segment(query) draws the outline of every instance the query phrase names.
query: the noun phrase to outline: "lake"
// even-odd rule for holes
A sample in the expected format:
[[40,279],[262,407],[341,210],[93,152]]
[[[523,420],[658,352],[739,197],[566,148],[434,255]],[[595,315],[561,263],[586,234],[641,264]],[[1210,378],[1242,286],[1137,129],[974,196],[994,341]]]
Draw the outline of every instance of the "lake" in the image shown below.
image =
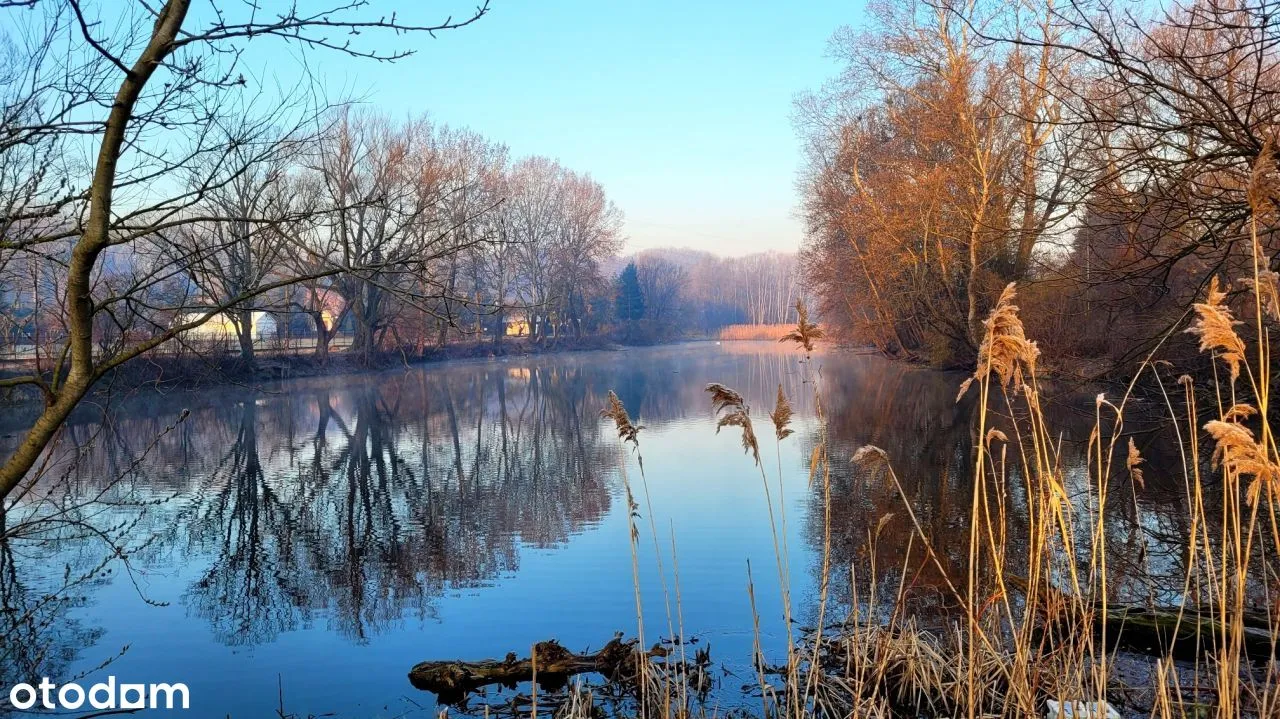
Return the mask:
[[[353,717],[434,715],[434,696],[410,687],[405,672],[422,659],[501,657],[553,637],[574,651],[598,648],[617,633],[636,634],[636,616],[624,472],[636,496],[640,575],[647,643],[673,630],[712,648],[721,705],[732,705],[742,685],[751,683],[752,607],[748,592],[748,562],[766,655],[776,658],[786,647],[777,566],[761,475],[731,426],[718,434],[705,385],[717,381],[740,391],[750,404],[783,533],[798,624],[815,621],[826,527],[822,480],[810,481],[809,460],[822,434],[814,400],[820,395],[831,460],[831,618],[874,595],[851,590],[873,561],[882,576],[905,577],[923,604],[946,605],[936,565],[924,562],[899,490],[885,474],[855,471],[848,458],[864,443],[884,448],[942,562],[963,575],[975,428],[972,401],[955,402],[960,374],[935,372],[841,350],[805,357],[775,343],[709,343],[431,365],[375,374],[296,380],[257,394],[239,387],[161,394],[148,389],[84,411],[67,428],[48,474],[49,497],[31,498],[11,514],[10,525],[32,508],[56,510],[125,540],[118,558],[100,537],[70,522],[5,547],[0,582],[5,611],[4,686],[38,675],[88,684],[109,674],[122,681],[187,683],[194,716],[263,717],[276,711]],[[1124,489],[1109,507],[1117,594],[1170,593],[1180,586],[1183,503],[1179,479],[1162,471],[1177,445],[1131,417],[1159,417],[1159,405],[1138,406],[1127,423],[1148,459],[1143,492]],[[1076,491],[1084,481],[1082,445],[1094,420],[1093,394],[1067,394],[1052,409]],[[598,415],[614,390],[642,429],[637,453]],[[768,418],[780,383],[795,408],[794,435],[777,443]],[[0,450],[16,441],[8,427]]]

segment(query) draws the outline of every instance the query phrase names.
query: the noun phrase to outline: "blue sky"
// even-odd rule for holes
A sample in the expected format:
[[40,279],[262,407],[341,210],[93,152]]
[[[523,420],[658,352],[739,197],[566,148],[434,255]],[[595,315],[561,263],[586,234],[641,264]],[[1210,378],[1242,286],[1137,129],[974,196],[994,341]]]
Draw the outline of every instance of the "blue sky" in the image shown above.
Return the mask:
[[[307,59],[332,92],[352,94],[397,116],[427,111],[437,121],[471,128],[509,145],[514,155],[544,154],[596,177],[625,214],[629,250],[660,246],[689,246],[730,256],[768,249],[794,250],[802,238],[794,182],[801,157],[791,118],[793,95],[818,86],[837,70],[825,52],[827,39],[841,24],[856,24],[861,16],[861,2],[607,2],[579,0],[491,0],[491,13],[470,27],[436,36],[381,37],[387,43],[415,48],[416,55],[391,65],[352,60],[330,53],[309,53]],[[375,3],[376,11],[398,6],[401,19],[427,22],[447,14],[464,15],[475,2],[431,0],[419,3]],[[274,54],[296,54],[275,41]]]

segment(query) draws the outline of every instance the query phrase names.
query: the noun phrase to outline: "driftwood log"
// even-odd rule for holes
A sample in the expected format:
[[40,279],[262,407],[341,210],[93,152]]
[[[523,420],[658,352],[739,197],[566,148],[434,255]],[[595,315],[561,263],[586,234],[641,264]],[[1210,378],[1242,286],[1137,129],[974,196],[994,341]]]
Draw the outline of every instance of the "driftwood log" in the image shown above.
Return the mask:
[[[1224,627],[1217,614],[1202,610],[1161,607],[1150,608],[1126,605],[1108,605],[1104,614],[1101,606],[1095,607],[1095,621],[1099,626],[1105,625],[1109,643],[1115,643],[1127,650],[1156,655],[1168,654],[1180,659],[1188,659],[1215,652],[1229,629]],[[1274,639],[1268,624],[1258,622],[1254,616],[1242,617],[1242,650],[1245,658],[1253,662],[1268,662],[1272,656]]]
[[[1082,608],[1063,592],[1050,589],[1042,609],[1049,624],[1068,633],[1085,620],[1091,625],[1096,635],[1105,632],[1109,648],[1119,647],[1129,651],[1157,656],[1169,655],[1179,659],[1191,659],[1215,652],[1229,628],[1222,623],[1220,614],[1215,607],[1152,607],[1110,602],[1105,605],[1100,601],[1090,602],[1087,617],[1082,617]],[[1270,661],[1276,644],[1271,619],[1261,613],[1245,611],[1239,615],[1242,632],[1241,650],[1248,661],[1263,663]],[[1010,583],[1025,591],[1026,580],[1016,576]]]
[[624,640],[619,636],[609,641],[597,652],[585,654],[572,653],[554,640],[535,643],[530,657],[519,659],[513,651],[502,660],[485,660],[470,662],[454,660],[426,661],[415,665],[407,675],[415,688],[434,692],[443,703],[459,703],[470,693],[489,685],[512,687],[521,682],[536,680],[540,686],[550,690],[562,688],[571,676],[586,673],[597,673],[613,679],[635,675],[638,660],[647,661],[649,656],[666,654],[659,646],[647,653],[638,651],[634,640]]

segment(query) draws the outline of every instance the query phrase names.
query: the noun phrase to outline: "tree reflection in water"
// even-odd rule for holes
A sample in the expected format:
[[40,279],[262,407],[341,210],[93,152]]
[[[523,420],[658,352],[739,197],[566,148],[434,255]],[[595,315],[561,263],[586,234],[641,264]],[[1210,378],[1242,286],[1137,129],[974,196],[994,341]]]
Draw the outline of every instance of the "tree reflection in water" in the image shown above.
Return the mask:
[[[751,636],[742,560],[772,557],[758,477],[734,437],[716,435],[704,386],[723,381],[746,396],[760,422],[782,383],[795,411],[796,435],[780,445],[797,616],[813,620],[823,545],[822,481],[809,482],[808,461],[818,435],[813,392],[822,393],[832,460],[832,592],[847,605],[851,566],[865,580],[872,556],[889,595],[901,577],[921,605],[945,606],[940,573],[926,557],[895,486],[887,477],[854,469],[849,457],[864,443],[885,448],[940,562],[951,577],[965,577],[974,437],[972,406],[954,403],[959,377],[850,354],[820,354],[805,368],[796,353],[774,345],[728,343],[538,358],[526,361],[459,363],[372,375],[298,380],[265,395],[236,390],[124,399],[103,417],[81,416],[68,427],[61,450],[82,460],[65,463],[67,496],[94,497],[107,477],[124,476],[117,493],[131,502],[98,506],[97,523],[131,527],[130,558],[186,616],[164,615],[183,636],[133,666],[190,665],[211,640],[234,650],[206,657],[209,683],[267,675],[261,706],[274,706],[277,670],[293,692],[322,693],[335,668],[288,673],[264,647],[255,663],[240,649],[274,644],[285,652],[368,644],[384,663],[362,675],[353,694],[403,681],[400,665],[432,657],[418,643],[439,636],[433,655],[516,650],[512,636],[542,640],[572,624],[583,642],[602,642],[615,630],[634,627],[626,537],[615,485],[620,460],[634,461],[597,415],[614,389],[635,420],[649,427],[642,438],[658,526],[679,534],[682,596],[688,633],[716,632],[717,660],[733,662],[732,647],[749,663]],[[100,576],[76,585],[65,602],[26,612],[61,581],[65,564],[79,578],[104,558],[78,538],[52,535],[34,549],[0,546],[0,596],[6,609],[0,669],[6,676],[96,666],[98,657],[85,655],[104,622],[129,643],[153,614],[121,615],[137,604],[127,582],[115,579],[107,596]],[[1187,529],[1175,450],[1168,439],[1131,423],[1146,463],[1146,490],[1133,493],[1121,467],[1106,510],[1117,593],[1136,596],[1178,585]],[[1062,398],[1053,410],[1052,430],[1062,432],[1068,488],[1083,497],[1083,443],[1093,422],[1092,395]],[[1024,536],[1021,481],[1013,471],[1008,481],[1008,537]],[[763,572],[756,575],[756,597],[767,615],[778,593]],[[511,585],[451,601],[457,591],[500,581]],[[559,556],[534,567],[529,548],[554,548]],[[342,710],[345,697],[317,699],[317,712]],[[574,544],[574,536],[600,522],[620,523]],[[645,588],[658,593],[656,569],[647,562]],[[776,483],[772,442],[765,445],[771,485]],[[416,632],[411,623],[439,616],[441,621]],[[539,616],[492,616],[528,607]],[[190,419],[164,433],[185,406]],[[471,625],[478,620],[501,626],[491,631]],[[1158,416],[1146,406],[1130,416]],[[55,623],[53,614],[83,622]]]
[[[821,383],[827,416],[832,464],[831,510],[832,592],[847,605],[851,598],[850,569],[859,579],[859,600],[865,604],[874,559],[878,607],[891,609],[900,581],[915,608],[945,609],[952,601],[943,573],[963,592],[967,569],[976,423],[972,394],[957,404],[956,395],[963,376],[930,371],[873,358],[857,363],[833,363],[824,369]],[[1109,584],[1114,600],[1173,604],[1183,590],[1191,529],[1179,450],[1174,433],[1158,429],[1167,410],[1157,403],[1132,400],[1124,436],[1133,436],[1145,459],[1146,487],[1134,488],[1121,456],[1114,459],[1106,514]],[[1077,391],[1060,394],[1048,403],[1050,430],[1061,443],[1061,462],[1077,525],[1087,527],[1097,499],[1089,490],[1085,451],[1095,421],[1093,392]],[[1007,409],[988,420],[1010,438],[1003,479],[987,478],[992,492],[1001,491],[1006,499],[1005,540],[1013,543],[1028,536],[1025,491],[1017,454],[1016,434]],[[825,535],[822,482],[816,482],[810,493],[807,531],[811,545],[820,553]],[[902,487],[901,493],[883,468],[862,468],[848,460],[859,447],[869,444],[884,448]],[[902,501],[905,493],[937,560],[931,559]],[[1010,561],[1025,559],[1025,548],[1010,546]],[[1014,565],[1006,570],[1025,577],[1025,566]],[[1104,416],[1103,437],[1109,439],[1112,428]],[[1209,521],[1222,515],[1210,506]]]
[[[158,563],[174,552],[202,570],[183,596],[190,611],[208,622],[221,642],[233,645],[259,645],[322,616],[340,634],[358,641],[394,627],[402,617],[431,615],[433,599],[447,588],[479,585],[518,568],[520,543],[553,547],[607,514],[611,501],[608,479],[619,456],[603,443],[596,412],[603,401],[607,376],[570,365],[522,367],[490,366],[448,373],[421,371],[351,379],[341,391],[317,383],[277,397],[228,396],[196,410],[180,432],[162,439],[132,480],[149,494],[173,493],[179,500],[153,510],[144,523],[161,538],[143,554]],[[114,432],[142,444],[155,428],[151,419],[116,418]],[[90,482],[96,468],[112,463],[126,441],[108,452],[93,447],[80,477]]]

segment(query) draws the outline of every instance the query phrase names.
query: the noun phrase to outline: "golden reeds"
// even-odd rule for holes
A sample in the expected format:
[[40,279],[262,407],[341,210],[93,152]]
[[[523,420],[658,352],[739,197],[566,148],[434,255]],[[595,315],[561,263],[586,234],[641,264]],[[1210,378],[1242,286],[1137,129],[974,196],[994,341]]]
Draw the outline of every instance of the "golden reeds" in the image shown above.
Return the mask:
[[[1114,463],[1123,461],[1135,488],[1144,487],[1148,464],[1133,439],[1122,434],[1125,400],[1109,402],[1099,394],[1084,486],[1069,493],[1058,447],[1040,406],[1036,375],[1040,349],[1027,336],[1017,308],[1015,284],[1006,285],[985,322],[974,375],[965,381],[961,394],[977,379],[982,389],[977,426],[967,585],[949,575],[895,474],[886,451],[867,444],[851,457],[861,468],[884,472],[894,482],[926,555],[967,617],[950,637],[922,631],[895,610],[887,626],[844,625],[835,636],[823,637],[831,510],[828,485],[822,494],[825,530],[818,629],[807,638],[811,651],[796,650],[791,634],[788,553],[774,522],[774,507],[748,405],[740,393],[718,382],[708,385],[718,429],[740,427],[744,450],[751,453],[764,481],[788,636],[785,702],[769,702],[779,689],[762,686],[765,715],[790,719],[823,716],[937,715],[942,716],[1040,716],[1049,700],[1104,710],[1115,680],[1106,617],[1117,595],[1107,568],[1114,528],[1105,512]],[[1263,347],[1257,369],[1250,366],[1224,291],[1214,277],[1188,331],[1229,366],[1233,383],[1244,368],[1256,373],[1253,399],[1238,400],[1235,387],[1219,406],[1218,418],[1202,424],[1198,419],[1191,377],[1179,378],[1187,397],[1184,467],[1190,524],[1184,600],[1215,607],[1210,665],[1217,679],[1217,716],[1240,716],[1252,707],[1273,707],[1280,694],[1274,686],[1241,686],[1248,672],[1239,671],[1247,582],[1273,575],[1272,546],[1256,547],[1254,520],[1274,517],[1280,463],[1266,417],[1267,362]],[[1198,458],[1200,426],[1215,445],[1211,464],[1224,473],[1221,536],[1212,536]],[[1181,691],[1172,662],[1161,659],[1152,714],[1162,716],[1202,715]],[[1280,319],[1280,276],[1255,266],[1254,288],[1259,310]],[[792,434],[793,410],[780,384],[770,417],[778,442]],[[993,387],[1018,390],[1003,395],[1011,421],[998,428],[986,424]],[[614,420],[624,441],[636,442],[636,429],[613,395],[604,415]],[[1264,186],[1275,170],[1256,170],[1250,200],[1256,208],[1275,209]],[[800,324],[786,339],[809,351],[818,336],[799,303]],[[754,591],[748,578],[756,635],[756,669],[765,685]],[[872,532],[870,554],[891,515],[885,513]],[[1025,505],[1014,507],[1008,498],[1020,479]],[[1021,519],[1026,536],[1013,539],[1014,519]],[[799,662],[809,662],[802,686]],[[1255,511],[1239,511],[1245,497]],[[1142,368],[1159,371],[1153,361]],[[1252,480],[1244,492],[1240,479]]]
[[1199,349],[1203,352],[1208,351],[1217,352],[1219,357],[1230,367],[1230,375],[1233,382],[1239,377],[1240,366],[1245,360],[1245,345],[1234,329],[1240,322],[1235,320],[1230,309],[1225,303],[1226,293],[1220,289],[1218,279],[1215,275],[1211,280],[1205,301],[1192,305],[1197,317],[1185,332],[1199,337],[1200,341]]
[[957,396],[957,401],[963,396],[974,380],[983,381],[993,373],[999,378],[1001,386],[1008,388],[1012,383],[1016,388],[1024,385],[1024,375],[1033,375],[1039,352],[1036,343],[1027,339],[1023,325],[1018,314],[1019,307],[1012,303],[1016,296],[1015,283],[1009,283],[1003,290],[989,316],[982,324],[986,331],[978,352],[977,368],[973,376],[963,382]]
[[807,309],[803,301],[798,299],[795,306],[798,317],[797,324],[794,329],[779,339],[779,342],[792,342],[803,348],[808,353],[812,353],[815,347],[814,341],[825,338],[825,333],[819,326],[809,321]]
[[721,328],[716,337],[723,341],[780,341],[789,332],[793,329],[793,325],[783,324],[733,324]]
[[793,414],[792,409],[783,391],[783,387],[779,383],[774,411],[769,414],[775,428],[776,439],[781,441],[795,432],[789,427]]
[[718,434],[722,428],[732,426],[740,427],[742,431],[742,444],[745,451],[751,453],[756,464],[761,464],[759,446],[749,414],[749,406],[738,392],[719,383],[711,383],[706,386],[706,391],[711,394],[713,410],[719,417],[716,428]]

